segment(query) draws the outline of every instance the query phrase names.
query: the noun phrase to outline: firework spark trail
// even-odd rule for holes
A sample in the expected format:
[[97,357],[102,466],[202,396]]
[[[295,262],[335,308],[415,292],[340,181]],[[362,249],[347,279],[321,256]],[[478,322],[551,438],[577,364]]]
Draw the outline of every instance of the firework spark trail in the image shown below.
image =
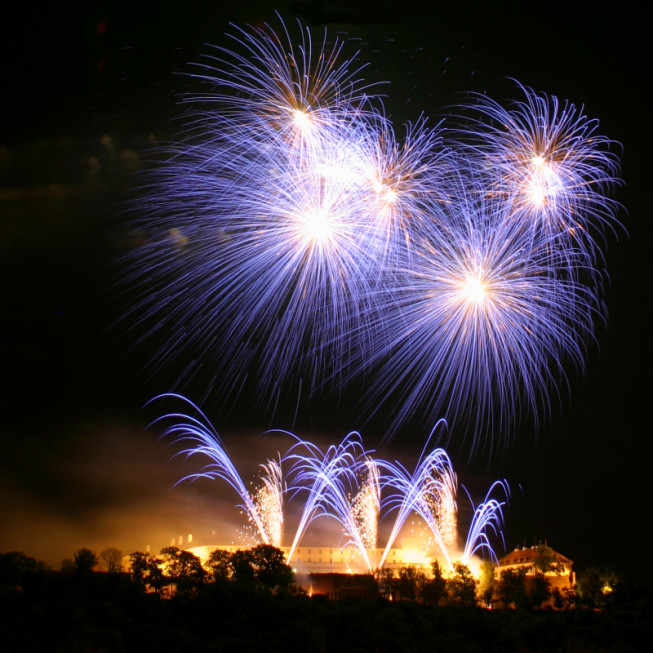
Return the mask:
[[295,551],[309,524],[319,516],[330,516],[335,518],[345,529],[362,556],[368,568],[372,568],[360,531],[352,517],[351,504],[348,498],[352,487],[356,487],[356,476],[366,467],[368,460],[367,453],[363,447],[358,433],[352,432],[346,436],[340,444],[330,446],[325,453],[312,443],[298,439],[283,459],[291,464],[289,476],[292,480],[289,490],[292,496],[302,493],[306,495],[299,524],[288,555],[288,563],[292,558]]
[[[450,423],[467,428],[473,439],[472,448],[494,449],[493,433],[499,431],[507,440],[517,415],[530,412],[537,424],[540,409],[548,409],[552,389],[557,393],[560,380],[566,381],[565,367],[570,363],[582,371],[588,341],[592,340],[594,323],[604,317],[604,308],[593,289],[562,271],[556,263],[568,270],[571,256],[553,249],[544,235],[534,239],[532,232],[507,216],[505,203],[468,194],[462,184],[456,192],[457,200],[446,206],[450,218],[445,228],[432,228],[413,249],[411,269],[407,269],[402,283],[389,291],[393,298],[381,318],[384,337],[368,355],[364,366],[373,368],[367,401],[373,412],[382,404],[395,416],[390,434],[413,415],[422,413],[426,424],[444,416]],[[588,268],[577,261],[578,276]]]
[[[439,526],[437,512],[434,508],[434,502],[440,500],[453,501],[453,507],[455,511],[455,494],[457,487],[457,477],[453,471],[450,459],[443,449],[435,449],[424,457],[425,447],[412,475],[399,462],[378,461],[382,479],[381,484],[383,489],[389,488],[391,492],[384,503],[389,512],[397,510],[392,529],[379,564],[382,567],[389,552],[410,514],[419,514],[431,531],[436,543],[450,568],[453,568],[447,545]],[[436,426],[431,435],[444,423],[443,419]]]
[[201,478],[222,479],[237,493],[243,503],[240,507],[243,509],[265,544],[272,543],[266,528],[266,524],[231,460],[224,449],[221,439],[201,410],[190,401],[179,395],[169,393],[153,398],[149,403],[162,399],[178,399],[189,405],[199,416],[198,418],[182,413],[168,413],[154,420],[151,425],[171,423],[170,427],[166,426],[162,437],[170,436],[178,443],[188,444],[190,446],[176,454],[189,459],[195,457],[205,457],[211,461],[198,472],[183,477],[178,483]]
[[474,112],[471,116],[466,112],[459,131],[457,147],[471,156],[472,164],[484,177],[480,190],[503,198],[510,206],[515,219],[528,225],[535,233],[543,232],[558,250],[567,249],[573,253],[572,268],[576,265],[579,249],[591,266],[602,259],[601,250],[595,239],[607,229],[621,228],[615,216],[620,205],[609,196],[613,188],[621,183],[618,177],[619,158],[615,151],[617,144],[598,133],[598,121],[590,119],[571,103],[535,91],[516,82],[524,100],[514,101],[507,109],[485,95],[471,95],[472,102],[467,108]]
[[342,548],[355,547],[369,572],[375,569],[375,561],[370,556],[370,551],[376,547],[376,538],[380,505],[380,489],[378,468],[374,460],[366,456],[357,460],[355,475],[347,477],[345,482],[329,484],[325,493],[325,514],[333,518],[342,526],[344,538]]
[[[474,509],[474,516],[470,525],[461,562],[466,565],[471,558],[481,552],[487,553],[493,561],[498,560],[490,541],[490,533],[504,541],[502,528],[504,523],[503,509],[507,504],[510,494],[509,487],[506,481],[495,481],[487,492],[485,500]],[[501,501],[491,495],[499,491],[504,495],[505,499]],[[468,494],[469,501],[473,504]]]

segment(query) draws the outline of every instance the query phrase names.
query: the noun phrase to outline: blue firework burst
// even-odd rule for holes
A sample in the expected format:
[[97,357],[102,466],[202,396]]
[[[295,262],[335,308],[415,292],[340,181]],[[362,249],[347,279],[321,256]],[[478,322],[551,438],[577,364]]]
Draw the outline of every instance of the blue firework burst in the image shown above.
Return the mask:
[[[614,230],[620,226],[615,216],[620,206],[611,196],[612,188],[620,183],[618,145],[599,133],[599,120],[587,118],[582,108],[516,83],[523,99],[514,101],[505,107],[485,95],[472,95],[458,132],[458,146],[471,157],[473,168],[482,174],[481,191],[498,196],[508,203],[514,219],[527,223],[535,233],[543,232],[555,249],[581,250],[590,264],[601,258],[600,240],[606,228]],[[576,264],[575,253],[572,257],[572,266]]]
[[[588,270],[585,257],[579,254],[573,268],[570,251],[559,252],[544,231],[536,239],[531,229],[514,219],[508,204],[468,189],[470,178],[463,178],[451,201],[437,208],[448,217],[445,224],[435,220],[414,247],[410,264],[396,286],[386,289],[392,299],[386,302],[386,311],[379,318],[379,340],[365,363],[373,368],[368,385],[367,407],[376,412],[381,404],[393,417],[391,433],[416,414],[427,426],[441,417],[472,435],[472,447],[493,449],[493,433],[506,444],[519,416],[527,411],[536,419],[548,410],[550,398],[566,380],[566,369],[571,365],[582,370],[588,341],[592,339],[595,321],[603,319],[605,309],[595,290],[593,269]],[[587,284],[582,281],[584,275],[592,282]]]
[[314,40],[300,24],[297,42],[282,23],[279,36],[271,26],[235,31],[234,50],[216,48],[196,71],[205,91],[188,97],[185,139],[163,148],[163,163],[148,173],[146,201],[138,206],[137,226],[146,241],[127,256],[126,275],[135,297],[131,310],[145,326],[142,337],[162,340],[155,361],[160,365],[192,346],[224,381],[219,391],[247,377],[255,378],[257,400],[271,404],[298,379],[309,392],[343,389],[350,380],[365,378],[363,404],[370,414],[382,409],[391,416],[391,434],[417,414],[428,427],[442,417],[471,435],[472,448],[491,448],[507,442],[522,414],[530,414],[537,425],[566,383],[569,368],[581,371],[596,323],[605,318],[601,245],[607,229],[617,229],[618,204],[609,196],[618,181],[618,159],[613,142],[598,133],[598,124],[573,105],[519,85],[523,98],[506,108],[485,96],[474,96],[452,131],[430,126],[424,117],[406,126],[404,138],[399,138],[379,99],[369,94],[357,56],[345,58],[343,41]]

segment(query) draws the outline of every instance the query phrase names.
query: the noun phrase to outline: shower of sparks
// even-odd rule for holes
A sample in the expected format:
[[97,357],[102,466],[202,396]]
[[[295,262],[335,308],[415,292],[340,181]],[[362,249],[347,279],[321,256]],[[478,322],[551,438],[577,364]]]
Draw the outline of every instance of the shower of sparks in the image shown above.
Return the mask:
[[[463,555],[461,560],[465,565],[474,555],[483,554],[488,554],[489,558],[497,562],[497,557],[491,543],[491,539],[499,538],[504,544],[502,528],[504,522],[503,509],[507,504],[510,494],[508,484],[504,481],[495,481],[489,489],[484,501],[475,508],[472,521],[468,533]],[[501,500],[492,495],[496,494],[503,496]]]
[[300,521],[288,555],[288,563],[292,560],[293,554],[308,526],[313,520],[321,516],[332,517],[340,523],[347,534],[351,544],[357,548],[369,569],[373,568],[364,541],[364,537],[353,515],[349,498],[352,488],[356,488],[356,479],[361,470],[367,468],[367,453],[364,449],[358,433],[352,432],[346,436],[339,445],[331,445],[324,453],[312,443],[300,439],[294,444],[284,458],[292,464],[289,476],[293,481],[289,489],[293,496],[299,494],[305,495]]
[[147,173],[145,199],[136,206],[134,225],[145,242],[127,255],[125,274],[132,300],[128,313],[143,325],[143,338],[162,343],[151,364],[162,366],[191,346],[216,377],[215,387],[225,398],[252,378],[256,402],[271,411],[300,384],[309,401],[316,393],[340,392],[349,384],[364,388],[359,406],[365,418],[384,410],[390,420],[389,437],[417,415],[430,427],[443,417],[468,439],[471,452],[504,449],[524,416],[537,428],[568,385],[568,370],[582,371],[596,325],[606,319],[602,288],[607,280],[601,247],[608,231],[617,231],[619,205],[610,195],[620,182],[618,146],[598,132],[598,122],[570,103],[516,84],[521,99],[505,107],[484,95],[472,95],[448,124],[429,125],[425,117],[407,125],[399,138],[379,99],[363,81],[357,53],[347,58],[343,40],[316,39],[299,23],[295,35],[282,21],[279,30],[269,25],[235,30],[231,49],[216,47],[193,74],[205,90],[186,98],[187,130],[181,143],[164,146],[164,162]]
[[[380,562],[381,567],[410,515],[417,514],[429,528],[434,541],[450,568],[454,568],[447,544],[452,535],[449,522],[452,512],[456,515],[455,492],[457,488],[457,479],[448,456],[443,449],[435,449],[425,456],[423,451],[413,473],[409,473],[400,463],[378,462],[382,470],[384,486],[390,489],[390,493],[386,501],[385,506],[389,512],[397,511],[393,526]],[[438,504],[442,501],[450,504],[441,508]],[[442,427],[444,423],[439,423],[436,429]],[[444,532],[440,525],[445,526]]]
[[152,402],[164,398],[172,398],[186,403],[197,416],[180,413],[168,413],[154,420],[152,426],[163,425],[163,437],[172,437],[175,442],[183,444],[186,448],[177,454],[186,458],[206,458],[210,461],[198,471],[182,478],[179,482],[203,478],[223,480],[236,492],[242,502],[240,507],[256,530],[263,543],[272,544],[265,523],[254,500],[248,491],[233,463],[224,448],[221,438],[198,407],[180,395],[168,394],[153,398]]
[[[289,563],[311,523],[324,517],[333,520],[342,528],[342,546],[356,549],[368,571],[382,567],[397,538],[409,523],[417,519],[422,526],[419,534],[425,554],[442,556],[451,570],[458,554],[458,481],[449,457],[443,449],[436,448],[427,453],[428,441],[412,474],[398,462],[393,463],[372,456],[372,452],[365,449],[358,432],[349,433],[339,444],[330,446],[325,450],[286,431],[277,431],[288,436],[292,443],[284,455],[263,464],[252,494],[248,493],[240,476],[227,455],[218,435],[198,408],[177,394],[158,397],[185,401],[199,417],[194,417],[177,412],[164,415],[152,423],[165,426],[163,436],[170,436],[185,447],[180,453],[188,458],[203,457],[211,461],[198,472],[185,476],[181,481],[208,478],[225,480],[240,496],[245,516],[260,541],[279,547],[283,545],[284,510],[289,502],[300,503],[301,513],[287,557]],[[503,514],[510,493],[506,481],[497,481],[492,485],[483,502],[476,507],[460,559],[464,564],[477,554],[497,559],[491,543],[495,540],[502,540]],[[380,558],[376,558],[379,521],[392,518],[392,529]],[[447,426],[442,421],[435,429]]]
[[265,464],[261,465],[262,471],[260,478],[262,483],[256,492],[253,499],[258,514],[263,524],[267,538],[267,542],[277,547],[282,546],[284,519],[284,500],[285,486],[282,476],[282,470],[280,461],[272,459]]
[[378,527],[381,494],[379,472],[377,465],[373,459],[368,459],[365,464],[364,479],[351,505],[351,521],[355,526],[355,530],[359,532],[362,545],[366,550],[375,549],[377,545]]

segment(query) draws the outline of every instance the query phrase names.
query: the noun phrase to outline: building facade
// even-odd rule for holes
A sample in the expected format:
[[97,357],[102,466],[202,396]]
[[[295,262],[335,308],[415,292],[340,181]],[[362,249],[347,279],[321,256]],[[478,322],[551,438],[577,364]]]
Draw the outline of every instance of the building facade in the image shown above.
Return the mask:
[[551,591],[557,590],[561,591],[573,589],[576,582],[576,578],[572,561],[545,544],[541,544],[529,547],[517,548],[499,560],[497,567],[497,574],[500,578],[502,572],[509,570],[518,571],[523,570],[527,581],[538,573],[543,573],[548,582]]

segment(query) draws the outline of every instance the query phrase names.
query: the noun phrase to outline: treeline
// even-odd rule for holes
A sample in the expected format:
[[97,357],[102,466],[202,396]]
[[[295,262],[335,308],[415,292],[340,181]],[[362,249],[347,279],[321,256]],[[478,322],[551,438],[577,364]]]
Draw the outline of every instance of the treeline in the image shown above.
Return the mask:
[[[117,549],[98,554],[82,548],[56,572],[22,553],[0,553],[0,651],[101,651],[118,653],[136,651],[232,652],[263,651],[336,651],[340,653],[367,651],[482,651],[526,653],[530,651],[646,651],[653,637],[651,593],[617,581],[601,611],[589,607],[585,599],[578,598],[572,610],[537,609],[534,602],[503,610],[482,609],[482,587],[462,564],[449,579],[435,573],[427,576],[408,568],[372,579],[380,595],[373,600],[330,601],[323,596],[310,597],[293,584],[292,572],[278,549],[264,546],[236,553],[216,552],[204,567],[194,555],[170,546],[155,555],[139,552],[124,557]],[[605,580],[604,573],[586,575],[597,586]]]
[[286,564],[283,551],[270,545],[260,545],[251,549],[229,552],[218,549],[212,552],[204,567],[200,558],[188,551],[181,550],[174,546],[163,548],[159,557],[154,556],[149,553],[135,552],[130,555],[128,566],[131,579],[140,589],[166,596],[178,594],[189,596],[197,596],[206,585],[224,583],[236,584],[251,588],[258,587],[278,592],[289,590],[294,580],[292,569]]
[[[484,607],[490,609],[541,609],[545,607],[559,610],[584,608],[602,610],[618,604],[623,594],[623,581],[613,570],[590,568],[580,574],[576,586],[552,589],[546,571],[556,571],[554,566],[541,562],[530,568],[499,570],[488,561],[482,564],[478,580],[473,576],[468,566],[458,562],[453,564],[453,572],[445,576],[438,562],[433,561],[430,575],[415,567],[406,567],[396,570],[384,569],[367,579],[365,597],[395,601],[414,601],[430,606]],[[294,584],[294,575],[281,550],[269,545],[260,545],[250,549],[231,552],[215,549],[204,564],[198,556],[174,546],[163,548],[158,556],[138,551],[126,556],[118,548],[110,547],[97,554],[86,547],[76,551],[73,558],[62,561],[59,575],[80,581],[89,580],[99,571],[121,576],[124,583],[129,581],[136,590],[166,598],[178,595],[193,598],[212,585],[226,585],[263,589],[276,593],[300,594],[305,591]],[[22,591],[26,585],[53,573],[45,564],[20,552],[0,553],[0,591],[4,593]]]
[[[138,590],[167,597],[178,594],[188,596],[196,595],[207,585],[228,581],[245,586],[259,586],[277,591],[289,589],[295,580],[292,570],[285,562],[283,551],[270,545],[260,545],[248,550],[229,552],[217,549],[211,553],[205,566],[197,555],[174,546],[163,548],[158,556],[138,551],[126,556],[119,549],[111,547],[103,550],[99,555],[86,547],[76,551],[73,558],[63,560],[58,574],[64,577],[72,577],[78,581],[91,579],[98,572],[123,576],[123,580],[129,580]],[[0,591],[20,591],[40,576],[53,575],[45,564],[20,552],[0,553]]]
[[554,567],[542,568],[537,567],[499,570],[489,561],[482,564],[479,579],[474,578],[468,566],[460,563],[453,563],[453,572],[445,577],[439,564],[436,560],[429,575],[414,567],[401,568],[395,573],[385,569],[377,575],[380,595],[386,598],[417,601],[429,605],[451,605],[463,607],[481,606],[490,609],[520,609],[537,610],[545,608],[564,610],[582,608],[605,609],[619,600],[622,581],[617,573],[609,569],[590,568],[581,574],[576,585],[560,588],[552,586],[547,571],[555,571]]

